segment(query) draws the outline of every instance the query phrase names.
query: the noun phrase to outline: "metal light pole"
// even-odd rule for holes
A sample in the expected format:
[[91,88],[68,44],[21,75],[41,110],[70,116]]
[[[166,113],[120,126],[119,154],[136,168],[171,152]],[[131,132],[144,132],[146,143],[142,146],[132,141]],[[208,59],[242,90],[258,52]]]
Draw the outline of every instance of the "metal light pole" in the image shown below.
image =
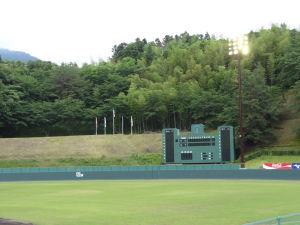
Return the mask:
[[247,36],[243,35],[234,40],[229,42],[229,55],[237,55],[238,59],[238,83],[239,103],[239,112],[240,136],[239,134],[240,140],[240,152],[241,164],[241,168],[245,168],[245,157],[244,159],[245,151],[244,137],[243,122],[243,104],[242,83],[241,67],[240,63],[242,54],[248,54],[249,51],[248,46],[248,40]]
[[245,168],[245,161],[244,157],[245,151],[244,137],[243,126],[243,101],[242,86],[242,82],[241,69],[240,62],[241,56],[242,55],[238,54],[238,77],[239,89],[239,113],[240,131],[240,150],[241,164],[241,168]]

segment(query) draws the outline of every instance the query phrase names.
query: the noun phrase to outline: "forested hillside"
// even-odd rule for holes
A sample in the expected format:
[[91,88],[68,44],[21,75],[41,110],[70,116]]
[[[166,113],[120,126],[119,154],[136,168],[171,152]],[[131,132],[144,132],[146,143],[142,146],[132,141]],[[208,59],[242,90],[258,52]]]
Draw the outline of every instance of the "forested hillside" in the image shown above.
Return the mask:
[[[164,127],[176,127],[182,129],[189,129],[192,123],[203,123],[208,128],[213,129],[222,124],[229,124],[238,128],[237,57],[228,55],[228,40],[216,38],[208,34],[202,35],[191,35],[186,32],[175,36],[167,36],[162,40],[149,41],[137,38],[134,43],[122,43],[113,47],[113,55],[110,61],[84,65],[80,67],[73,63],[58,65],[50,62],[32,61],[25,63],[0,60],[0,135],[4,137],[90,134],[94,133],[95,116],[100,120],[99,134],[103,131],[103,116],[107,118],[108,134],[112,128],[112,110],[116,109],[116,131],[121,130],[121,116],[125,117],[125,130],[130,132],[130,115],[134,117],[134,132],[138,133],[160,130]],[[242,57],[243,90],[244,96],[245,135],[248,144],[260,143],[271,139],[273,131],[280,116],[280,110],[285,99],[285,93],[293,91],[295,110],[300,111],[300,31],[290,30],[284,25],[274,26],[270,28],[248,33],[250,48],[249,54]],[[295,132],[300,133],[299,125],[295,124]]]

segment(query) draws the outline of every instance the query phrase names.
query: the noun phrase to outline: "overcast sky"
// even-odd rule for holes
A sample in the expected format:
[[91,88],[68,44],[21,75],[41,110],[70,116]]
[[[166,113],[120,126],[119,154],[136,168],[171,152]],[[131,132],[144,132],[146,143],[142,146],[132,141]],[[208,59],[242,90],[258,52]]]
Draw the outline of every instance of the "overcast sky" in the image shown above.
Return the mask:
[[273,23],[285,23],[291,28],[300,28],[300,0],[188,0],[56,0],[0,0],[0,47],[15,50],[24,51],[43,60],[49,60],[57,63],[66,62],[75,62],[79,63],[96,61],[100,59],[107,60],[111,55],[113,46],[122,42],[132,42],[138,37],[153,41],[157,38],[161,39],[167,34],[171,35],[180,34],[186,31],[192,34],[203,34],[207,32],[226,38],[230,38],[263,27],[268,28]]

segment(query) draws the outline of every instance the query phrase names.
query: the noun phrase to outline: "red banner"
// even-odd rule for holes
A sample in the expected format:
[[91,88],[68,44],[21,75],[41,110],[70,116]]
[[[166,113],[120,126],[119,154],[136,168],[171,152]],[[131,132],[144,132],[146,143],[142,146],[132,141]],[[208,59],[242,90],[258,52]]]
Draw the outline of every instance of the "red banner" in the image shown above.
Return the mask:
[[263,169],[286,169],[291,170],[292,164],[290,163],[264,163],[263,165]]

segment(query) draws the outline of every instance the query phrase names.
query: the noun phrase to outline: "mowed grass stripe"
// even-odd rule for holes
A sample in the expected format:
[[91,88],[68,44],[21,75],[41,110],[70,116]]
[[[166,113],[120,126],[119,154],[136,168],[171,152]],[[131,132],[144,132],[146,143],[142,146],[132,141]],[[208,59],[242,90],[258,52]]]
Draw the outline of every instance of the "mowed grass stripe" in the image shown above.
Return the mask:
[[127,224],[140,225],[177,225],[192,224],[233,225],[265,219],[281,215],[287,215],[299,212],[300,198],[298,198],[300,191],[300,182],[272,181],[219,181],[197,180],[149,180],[145,181],[95,181],[61,182],[34,182],[0,183],[0,217],[32,222],[38,225],[123,225]]

